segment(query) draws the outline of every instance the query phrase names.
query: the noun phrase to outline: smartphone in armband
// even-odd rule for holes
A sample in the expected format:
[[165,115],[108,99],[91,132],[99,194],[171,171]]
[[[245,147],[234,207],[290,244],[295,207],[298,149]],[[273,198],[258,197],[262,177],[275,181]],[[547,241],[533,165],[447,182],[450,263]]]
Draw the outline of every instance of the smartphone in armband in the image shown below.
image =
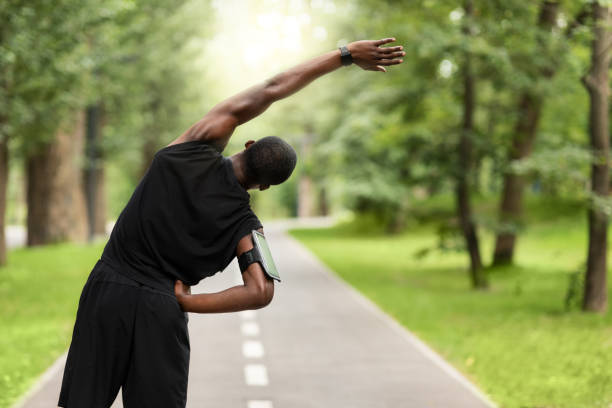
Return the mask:
[[247,269],[249,265],[255,262],[259,262],[266,275],[275,280],[280,281],[280,276],[275,264],[267,241],[264,235],[258,231],[254,230],[252,232],[252,237],[254,248],[243,253],[238,258],[238,260],[241,272],[243,272]]

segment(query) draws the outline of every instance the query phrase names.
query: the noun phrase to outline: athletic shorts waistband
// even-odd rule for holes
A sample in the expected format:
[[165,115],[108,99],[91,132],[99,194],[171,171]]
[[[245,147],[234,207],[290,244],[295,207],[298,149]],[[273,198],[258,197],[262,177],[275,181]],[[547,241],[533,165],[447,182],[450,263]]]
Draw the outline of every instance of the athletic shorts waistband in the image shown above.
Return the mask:
[[132,276],[130,272],[125,271],[119,266],[105,258],[100,258],[97,262],[92,272],[93,280],[98,281],[104,281],[137,287],[147,291],[175,298],[174,292],[167,288],[156,287],[155,283],[148,282],[144,279],[141,279],[137,276]]

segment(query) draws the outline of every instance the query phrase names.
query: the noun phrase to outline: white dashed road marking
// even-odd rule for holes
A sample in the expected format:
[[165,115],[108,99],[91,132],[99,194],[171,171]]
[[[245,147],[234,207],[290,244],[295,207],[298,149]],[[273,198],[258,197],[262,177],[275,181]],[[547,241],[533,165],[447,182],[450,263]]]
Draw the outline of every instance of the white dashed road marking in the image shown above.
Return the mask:
[[261,364],[249,364],[244,367],[245,378],[247,385],[254,386],[268,386],[268,380],[267,371],[265,366]]
[[252,400],[247,402],[247,408],[273,408],[273,405],[271,401],[265,400]]
[[256,311],[254,310],[246,310],[239,312],[243,320],[251,320],[255,318],[256,316]]
[[248,340],[243,342],[242,349],[244,357],[249,358],[259,358],[263,357],[264,353],[264,348],[260,341]]
[[256,322],[243,322],[241,325],[241,330],[243,335],[246,336],[256,336],[260,333],[259,326]]

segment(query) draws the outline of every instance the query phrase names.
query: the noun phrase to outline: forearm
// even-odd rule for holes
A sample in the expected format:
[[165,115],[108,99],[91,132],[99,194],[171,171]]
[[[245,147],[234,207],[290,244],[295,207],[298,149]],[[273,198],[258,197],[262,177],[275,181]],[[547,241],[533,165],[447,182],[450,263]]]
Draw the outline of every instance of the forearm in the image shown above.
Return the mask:
[[199,313],[215,313],[234,312],[244,310],[261,308],[268,304],[269,300],[259,292],[252,290],[247,286],[235,286],[219,292],[189,295],[185,295],[179,302],[184,310],[188,312]]
[[340,50],[335,50],[319,56],[298,65],[288,70],[276,75],[265,82],[263,89],[269,96],[274,101],[284,98],[298,91],[319,77],[335,70],[341,67]]
[[217,105],[211,112],[229,112],[231,117],[235,118],[235,125],[243,124],[264,112],[272,103],[289,96],[304,87],[317,78],[325,74],[333,71],[341,66],[340,51],[336,50],[327,53],[300,64],[242,92]]

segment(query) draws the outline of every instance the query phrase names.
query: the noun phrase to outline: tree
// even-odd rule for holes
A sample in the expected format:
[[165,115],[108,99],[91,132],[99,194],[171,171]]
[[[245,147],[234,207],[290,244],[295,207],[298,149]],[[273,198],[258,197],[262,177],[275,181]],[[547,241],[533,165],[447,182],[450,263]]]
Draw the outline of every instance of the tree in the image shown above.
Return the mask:
[[583,82],[588,92],[590,101],[589,118],[589,131],[593,160],[591,167],[591,182],[592,200],[588,213],[588,252],[583,309],[588,311],[605,312],[607,308],[607,241],[608,215],[603,205],[608,196],[609,188],[609,139],[610,135],[609,122],[609,74],[612,40],[612,32],[609,27],[612,22],[610,10],[599,2],[593,2],[592,9],[593,36],[591,54],[591,65],[588,72],[583,78]]
[[[475,223],[473,217],[470,195],[469,176],[473,169],[473,155],[472,140],[474,133],[474,112],[476,104],[475,96],[475,79],[472,67],[472,57],[468,48],[465,53],[462,68],[463,93],[462,97],[463,111],[462,126],[459,137],[457,178],[455,187],[457,215],[460,221],[460,226],[470,258],[470,268],[472,285],[476,288],[484,288],[488,285],[483,270],[478,237]],[[472,0],[466,0],[464,4],[465,22],[462,31],[468,40],[472,36],[474,12]]]
[[[502,230],[497,233],[492,264],[497,265],[512,263],[516,240],[516,233],[513,227],[509,227],[519,220],[522,210],[522,200],[525,182],[525,177],[512,171],[507,171],[504,175],[499,214]],[[508,154],[508,161],[511,162],[523,159],[530,155],[537,133],[543,102],[542,96],[535,86],[529,86],[522,90],[518,98],[517,117],[511,144]],[[538,28],[543,31],[550,31],[556,24],[559,5],[556,1],[541,1],[538,23]],[[535,69],[534,80],[551,78],[554,73],[554,69],[548,60],[548,64],[543,64]],[[547,41],[543,37],[543,33],[538,33],[538,41],[537,53],[543,54],[546,50]]]
[[[40,161],[27,168],[38,173],[39,178],[29,177],[33,180],[28,192],[41,191],[37,187],[42,182],[58,175],[57,167],[52,165],[43,172],[42,166],[51,162],[41,157],[40,145],[49,145],[54,137],[61,133],[63,137],[75,130],[70,122],[76,119],[75,109],[78,104],[73,91],[81,87],[80,74],[83,66],[81,40],[83,29],[91,20],[87,12],[87,6],[92,6],[88,1],[61,0],[56,2],[30,1],[3,2],[0,7],[3,23],[0,36],[0,108],[2,143],[16,144],[23,154],[40,157]],[[75,202],[70,196],[52,202],[62,204]],[[4,167],[0,182],[5,180],[8,167]],[[61,174],[65,175],[70,166],[62,166]],[[34,209],[32,215],[47,212]],[[37,200],[35,205],[45,204],[44,200]],[[69,185],[65,180],[54,185]],[[0,235],[4,232],[3,221],[0,226]],[[1,184],[0,190],[4,191],[7,185]],[[4,155],[4,163],[8,162],[8,155]],[[79,211],[67,211],[71,216]],[[62,223],[70,223],[70,218],[66,218]],[[6,208],[3,202],[0,209]],[[4,210],[0,216],[4,218]]]
[[84,150],[85,114],[86,96],[91,87],[88,75],[91,55],[87,40],[89,35],[101,25],[108,24],[111,16],[122,7],[118,4],[103,7],[92,1],[63,0],[52,5],[42,2],[22,7],[32,26],[24,29],[31,46],[20,55],[23,60],[22,69],[19,73],[26,84],[20,95],[28,104],[30,117],[21,123],[16,134],[20,138],[24,157],[27,182],[27,209],[28,245],[38,245],[69,240],[84,241],[87,236],[87,214],[83,187],[82,162]]

